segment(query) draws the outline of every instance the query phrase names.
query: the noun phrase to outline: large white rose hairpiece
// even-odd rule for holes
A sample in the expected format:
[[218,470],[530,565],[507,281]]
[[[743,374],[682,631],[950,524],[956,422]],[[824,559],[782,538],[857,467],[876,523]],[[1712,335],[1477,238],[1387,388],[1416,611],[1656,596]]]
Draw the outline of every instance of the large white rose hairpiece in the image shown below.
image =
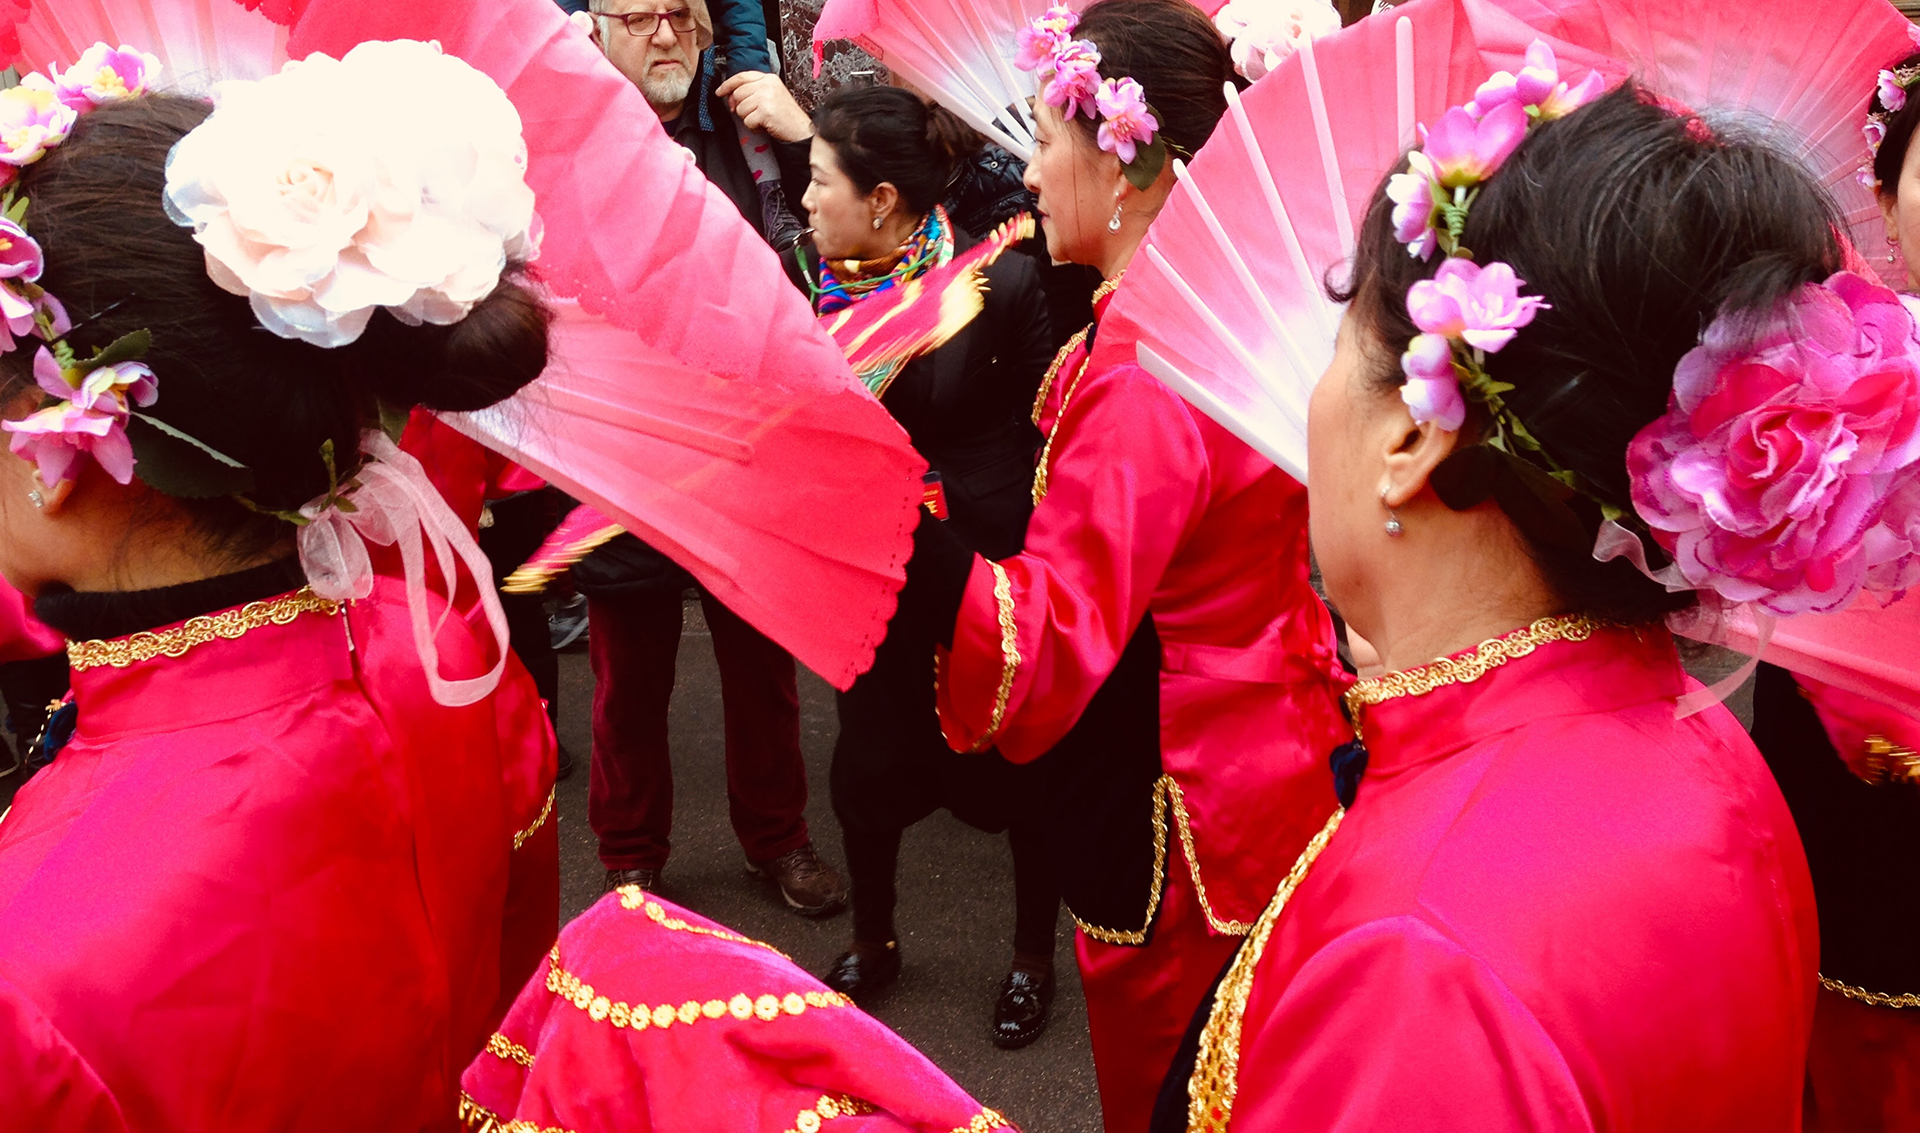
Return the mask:
[[259,323],[276,334],[326,347],[344,346],[361,336],[374,310],[383,307],[407,324],[458,322],[495,289],[507,262],[532,260],[538,241],[534,194],[526,183],[527,153],[518,112],[494,80],[432,43],[402,40],[362,42],[339,59],[316,53],[261,81],[224,81],[213,88],[214,112],[173,147],[167,166],[166,208],[175,221],[193,228],[212,280],[228,292],[248,296]]

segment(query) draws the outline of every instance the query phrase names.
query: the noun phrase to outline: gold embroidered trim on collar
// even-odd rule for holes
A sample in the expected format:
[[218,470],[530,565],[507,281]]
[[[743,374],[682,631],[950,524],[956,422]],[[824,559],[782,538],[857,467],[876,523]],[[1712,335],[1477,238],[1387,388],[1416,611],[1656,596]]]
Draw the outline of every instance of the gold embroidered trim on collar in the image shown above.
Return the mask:
[[196,616],[175,627],[157,632],[144,631],[114,640],[68,641],[67,652],[71,668],[78,672],[104,665],[120,669],[158,657],[179,658],[195,647],[219,640],[236,640],[254,629],[287,625],[306,612],[337,616],[343,605],[317,596],[309,587],[303,587],[293,593],[209,615]]
[[791,959],[787,954],[767,943],[722,930],[710,929],[694,925],[682,919],[669,916],[662,905],[648,898],[647,892],[634,883],[618,887],[622,907],[631,910],[640,909],[654,923],[666,929],[703,935],[734,943],[750,945],[770,951],[784,959]]
[[1189,1106],[1188,1133],[1224,1133],[1229,1124],[1236,1094],[1241,1032],[1245,1011],[1252,991],[1256,969],[1277,919],[1339,826],[1346,810],[1337,808],[1321,831],[1307,844],[1243,944],[1217,989],[1204,1030],[1201,1034],[1194,1069],[1188,1083]]
[[616,1028],[642,1030],[652,1027],[666,1030],[676,1022],[687,1026],[701,1020],[718,1020],[729,1016],[741,1022],[755,1018],[767,1023],[784,1016],[800,1016],[810,1008],[851,1008],[853,1001],[835,992],[823,990],[752,996],[742,992],[729,999],[689,1000],[679,1005],[663,1004],[652,1007],[612,1000],[564,969],[556,943],[549,955],[549,968],[545,982],[547,990],[585,1013],[595,1022],[607,1022]]
[[500,1032],[495,1032],[488,1040],[484,1048],[485,1052],[530,1069],[534,1063],[534,1055],[526,1048],[515,1042]]
[[1874,1006],[1900,1009],[1920,1007],[1920,994],[1911,993],[1893,994],[1871,991],[1820,975],[1819,980],[1821,986],[1853,1000]]
[[1104,299],[1113,294],[1121,284],[1125,274],[1125,268],[1119,273],[1108,279],[1104,279],[1093,291],[1090,302],[1096,306]]
[[1526,627],[1483,642],[1467,653],[1437,660],[1426,665],[1361,680],[1345,693],[1346,706],[1358,726],[1361,708],[1405,696],[1423,695],[1446,685],[1475,682],[1491,670],[1532,653],[1540,646],[1557,641],[1586,641],[1600,625],[1584,615],[1563,615],[1538,619]]
[[513,836],[512,847],[515,851],[520,850],[524,845],[549,819],[555,804],[556,787],[550,789],[542,809],[530,825]]
[[543,1126],[524,1119],[505,1120],[480,1104],[471,1095],[461,1092],[457,1116],[469,1133],[570,1133],[561,1127]]
[[787,1133],[817,1133],[825,1121],[845,1116],[860,1116],[876,1113],[876,1106],[850,1095],[831,1096],[823,1095],[809,1108],[801,1110]]
[[1004,725],[1017,673],[1022,660],[1018,647],[1018,626],[1010,579],[1000,563],[989,560],[988,564],[995,578],[994,594],[997,605],[1003,668],[987,728],[969,749],[969,753],[983,752],[995,743]]
[[1037,426],[1042,418],[1046,402],[1056,376],[1073,352],[1084,345],[1095,325],[1089,324],[1069,338],[1056,353],[1038,388],[1031,412],[1031,422]]
[[1077,927],[1090,938],[1107,944],[1136,946],[1144,944],[1164,894],[1167,841],[1166,815],[1169,793],[1163,788],[1172,778],[1164,775],[1154,786],[1154,803],[1152,821],[1154,836],[1154,853],[1153,876],[1147,909],[1142,927],[1133,931],[1119,930],[1092,925],[1083,920],[1068,907]]

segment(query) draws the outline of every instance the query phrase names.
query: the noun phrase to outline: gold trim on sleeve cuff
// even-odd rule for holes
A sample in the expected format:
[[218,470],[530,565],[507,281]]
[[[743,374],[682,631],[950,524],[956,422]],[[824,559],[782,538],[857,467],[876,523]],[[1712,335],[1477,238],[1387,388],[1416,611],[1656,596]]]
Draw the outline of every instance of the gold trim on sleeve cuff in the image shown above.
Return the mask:
[[994,594],[997,604],[1003,666],[1001,678],[987,728],[969,749],[970,754],[984,751],[996,742],[1004,725],[1017,673],[1022,661],[1018,648],[1018,626],[1010,579],[1001,564],[989,560],[988,564],[994,576]]

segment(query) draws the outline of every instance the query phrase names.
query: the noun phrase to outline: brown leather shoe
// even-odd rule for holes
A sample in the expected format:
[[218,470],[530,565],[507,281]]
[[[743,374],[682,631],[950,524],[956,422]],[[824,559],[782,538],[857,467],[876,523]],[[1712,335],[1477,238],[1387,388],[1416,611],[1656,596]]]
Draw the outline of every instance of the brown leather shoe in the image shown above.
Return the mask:
[[658,882],[662,870],[655,868],[633,868],[631,869],[610,869],[606,871],[606,880],[603,892],[610,892],[627,885],[635,885],[645,891],[652,891]]
[[821,860],[810,842],[797,849],[772,860],[748,863],[749,872],[766,877],[775,882],[787,904],[802,915],[813,917],[830,915],[844,908],[848,899],[847,888],[837,872]]

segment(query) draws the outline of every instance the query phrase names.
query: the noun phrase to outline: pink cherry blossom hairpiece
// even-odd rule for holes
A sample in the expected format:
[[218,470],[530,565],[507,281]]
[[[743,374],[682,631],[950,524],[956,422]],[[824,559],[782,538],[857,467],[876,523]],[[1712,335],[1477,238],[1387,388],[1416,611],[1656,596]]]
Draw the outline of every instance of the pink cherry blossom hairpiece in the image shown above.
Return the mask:
[[1868,150],[1867,157],[1856,173],[1856,180],[1872,191],[1880,185],[1873,168],[1879,151],[1884,141],[1889,121],[1905,107],[1909,93],[1920,80],[1920,64],[1911,64],[1897,69],[1882,69],[1877,73],[1875,93],[1870,102],[1870,110],[1863,128]]
[[1159,135],[1160,122],[1146,101],[1144,88],[1132,77],[1103,79],[1098,72],[1102,57],[1095,43],[1070,36],[1080,20],[1078,14],[1064,5],[1055,5],[1018,33],[1015,65],[1024,70],[1046,72],[1049,76],[1041,92],[1043,101],[1060,109],[1068,120],[1083,114],[1091,121],[1099,122],[1095,137],[1099,148],[1118,156],[1128,181],[1141,191],[1152,185],[1166,164],[1167,145]]

